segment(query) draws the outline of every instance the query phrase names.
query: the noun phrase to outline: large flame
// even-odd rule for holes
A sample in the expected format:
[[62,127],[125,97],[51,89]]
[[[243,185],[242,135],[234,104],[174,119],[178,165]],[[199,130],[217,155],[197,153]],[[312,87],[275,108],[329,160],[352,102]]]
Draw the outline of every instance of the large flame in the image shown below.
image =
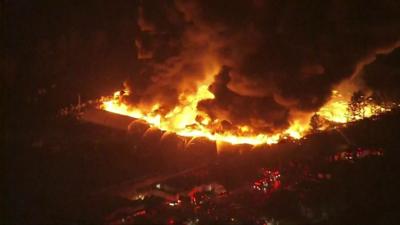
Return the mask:
[[[235,131],[219,129],[216,125],[221,121],[215,120],[213,122],[207,114],[197,109],[197,105],[201,100],[212,99],[215,97],[208,89],[208,84],[199,85],[196,93],[188,94],[181,94],[179,97],[180,104],[164,115],[159,114],[160,103],[156,103],[147,109],[142,109],[129,104],[124,101],[124,97],[133,94],[129,90],[119,91],[115,92],[112,97],[103,97],[101,100],[101,109],[111,112],[124,115],[145,121],[151,126],[159,128],[160,130],[173,132],[181,136],[190,137],[204,137],[214,141],[231,143],[232,144],[247,144],[254,145],[278,143],[282,139],[292,138],[293,139],[300,139],[310,130],[309,121],[311,113],[305,123],[304,120],[294,120],[289,127],[284,131],[272,134],[264,134],[266,133],[255,134],[252,128],[246,125],[237,125]],[[350,99],[341,95],[338,91],[333,91],[331,100],[316,113],[327,121],[338,123],[345,123],[371,116],[384,112],[389,111],[390,109],[372,103],[362,102],[362,107],[363,115],[353,116],[350,115],[349,105]]]
[[218,123],[218,120],[211,121],[207,114],[197,110],[197,104],[202,100],[209,99],[213,99],[214,95],[208,90],[208,85],[200,85],[196,93],[188,95],[181,94],[180,99],[180,104],[164,116],[156,112],[160,105],[157,103],[152,106],[150,111],[145,112],[140,109],[126,103],[122,100],[124,95],[128,95],[132,94],[128,90],[115,92],[113,97],[106,97],[101,100],[101,108],[107,111],[128,116],[146,121],[149,124],[162,130],[174,132],[181,136],[190,137],[205,137],[211,140],[231,143],[232,144],[248,144],[252,145],[269,144],[277,143],[280,139],[290,137],[294,139],[298,139],[302,137],[306,129],[297,122],[283,132],[275,134],[253,134],[253,130],[249,126],[243,125],[238,126],[236,132],[211,129],[212,125]]

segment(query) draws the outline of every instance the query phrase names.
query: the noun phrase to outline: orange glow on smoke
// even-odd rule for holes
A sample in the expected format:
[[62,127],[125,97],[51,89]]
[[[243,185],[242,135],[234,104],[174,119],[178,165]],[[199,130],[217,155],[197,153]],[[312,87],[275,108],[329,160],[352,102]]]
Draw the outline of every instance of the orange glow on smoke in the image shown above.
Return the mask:
[[[226,142],[232,144],[248,144],[252,145],[269,144],[273,144],[277,143],[282,139],[290,138],[295,139],[301,139],[310,129],[308,121],[304,123],[304,118],[301,120],[294,120],[286,130],[272,134],[255,134],[250,126],[244,125],[237,126],[235,132],[218,129],[214,125],[219,123],[218,119],[214,121],[204,112],[198,111],[197,105],[201,100],[212,99],[215,97],[208,89],[209,85],[204,84],[199,86],[196,93],[186,95],[182,93],[179,97],[180,104],[164,115],[159,114],[157,111],[160,107],[159,103],[154,104],[146,111],[137,107],[130,105],[123,101],[123,97],[133,94],[126,90],[124,92],[116,91],[112,97],[102,97],[100,108],[107,111],[146,121],[151,126],[159,128],[160,130],[172,132],[185,137],[204,137],[217,142]],[[372,116],[376,114],[391,110],[377,105],[363,103],[363,117],[351,117],[348,109],[349,99],[344,97],[337,91],[333,91],[331,100],[316,113],[327,121],[337,123],[344,123]]]

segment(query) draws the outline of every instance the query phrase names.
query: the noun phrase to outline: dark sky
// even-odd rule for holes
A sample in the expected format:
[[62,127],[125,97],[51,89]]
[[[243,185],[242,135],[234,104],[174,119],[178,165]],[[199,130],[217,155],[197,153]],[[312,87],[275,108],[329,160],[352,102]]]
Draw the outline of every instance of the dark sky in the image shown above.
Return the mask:
[[137,14],[137,3],[133,1],[115,1],[111,2],[107,1],[16,1],[2,1],[1,9],[4,26],[4,40],[1,55],[1,67],[5,74],[3,83],[10,89],[25,89],[27,94],[32,94],[39,88],[49,89],[53,84],[57,85],[55,92],[60,98],[65,97],[68,105],[68,98],[76,97],[77,92],[88,98],[106,94],[119,87],[124,79],[135,70],[136,56],[136,50],[134,44],[134,37],[137,32],[136,20]]

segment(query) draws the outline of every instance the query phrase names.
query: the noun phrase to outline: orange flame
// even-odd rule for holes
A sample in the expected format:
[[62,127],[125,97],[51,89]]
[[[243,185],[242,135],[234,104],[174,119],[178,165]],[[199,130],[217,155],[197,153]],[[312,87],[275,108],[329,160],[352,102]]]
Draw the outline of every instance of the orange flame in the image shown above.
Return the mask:
[[[319,115],[323,118],[329,121],[337,123],[346,123],[362,119],[367,118],[386,112],[391,111],[392,106],[388,105],[389,106],[383,106],[370,102],[364,101],[359,104],[359,109],[360,113],[352,115],[351,110],[349,107],[350,97],[346,97],[344,96],[336,90],[333,90],[331,100],[322,107],[320,109],[317,113]],[[371,100],[370,98],[367,100]]]
[[[128,116],[146,121],[150,125],[165,131],[170,131],[176,133],[181,136],[190,137],[205,137],[211,140],[216,141],[227,142],[233,144],[248,144],[252,145],[269,144],[277,143],[280,139],[290,137],[294,139],[298,139],[302,137],[306,129],[298,123],[295,123],[284,132],[272,135],[268,134],[252,134],[252,128],[245,125],[238,126],[239,134],[226,131],[214,131],[208,127],[209,124],[214,123],[219,121],[213,121],[204,113],[197,110],[197,105],[201,100],[208,99],[213,99],[214,95],[208,90],[208,85],[201,85],[195,94],[184,96],[180,96],[181,104],[177,106],[164,116],[161,115],[156,112],[161,104],[154,104],[149,112],[145,112],[138,108],[127,104],[122,101],[123,95],[130,95],[129,91],[124,91],[122,95],[120,91],[115,92],[113,97],[103,98],[100,107],[104,110],[115,113]],[[201,116],[201,120],[197,121],[198,116]]]
[[[173,132],[181,136],[190,137],[204,137],[217,142],[226,142],[232,144],[248,144],[252,145],[269,144],[273,144],[277,143],[282,139],[290,138],[295,139],[301,139],[310,129],[308,122],[304,124],[304,119],[292,121],[291,125],[284,131],[273,134],[254,134],[252,128],[246,125],[237,126],[238,132],[224,131],[213,129],[211,125],[219,122],[218,120],[212,121],[205,112],[198,111],[197,105],[201,100],[212,99],[215,97],[208,89],[208,85],[200,85],[196,93],[187,95],[182,94],[179,96],[180,104],[163,116],[156,111],[161,107],[159,103],[152,105],[151,109],[146,111],[128,104],[123,101],[123,96],[127,96],[131,94],[128,90],[122,92],[118,91],[111,97],[102,97],[100,108],[107,111],[146,121],[151,126],[159,128],[160,130]],[[349,99],[345,99],[338,91],[333,91],[331,100],[316,113],[326,120],[337,123],[344,123],[372,116],[379,113],[388,111],[391,109],[375,105],[371,103],[363,105],[364,116],[360,117],[351,118],[348,107]]]

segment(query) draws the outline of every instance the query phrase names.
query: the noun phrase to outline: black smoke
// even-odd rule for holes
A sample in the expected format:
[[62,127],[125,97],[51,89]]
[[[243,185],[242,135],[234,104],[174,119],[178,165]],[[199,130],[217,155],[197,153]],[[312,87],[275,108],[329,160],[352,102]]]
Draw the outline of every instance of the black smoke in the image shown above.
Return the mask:
[[193,92],[199,83],[208,77],[208,64],[217,64],[220,70],[214,73],[215,83],[209,87],[217,98],[201,102],[198,107],[213,117],[222,117],[233,124],[250,123],[256,128],[270,130],[287,126],[293,112],[314,112],[329,99],[332,88],[361,70],[364,65],[372,62],[376,54],[389,52],[400,44],[400,2],[388,0],[380,1],[292,1],[244,0],[228,1],[194,0],[192,1],[143,1],[139,11],[139,25],[142,31],[136,42],[139,52],[138,57],[143,60],[143,68],[126,82],[135,94],[133,101],[140,104],[161,102],[164,108],[169,109],[179,102],[179,94],[185,92]]
[[378,57],[376,61],[372,64],[366,66],[363,72],[362,77],[366,86],[372,91],[373,98],[379,101],[388,102],[394,101],[395,102],[400,102],[400,63],[400,49],[396,49],[392,54],[385,56]]

